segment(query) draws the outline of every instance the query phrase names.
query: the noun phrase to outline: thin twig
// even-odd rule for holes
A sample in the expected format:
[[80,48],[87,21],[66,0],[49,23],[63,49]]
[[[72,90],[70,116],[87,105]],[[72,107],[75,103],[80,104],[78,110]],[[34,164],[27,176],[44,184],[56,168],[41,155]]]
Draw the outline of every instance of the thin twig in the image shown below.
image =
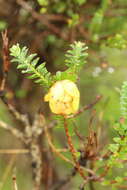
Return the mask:
[[15,128],[9,125],[3,121],[0,120],[0,127],[1,127],[9,131],[15,136],[22,141],[25,142],[24,136],[22,132]]
[[81,167],[80,166],[79,162],[77,161],[76,152],[77,152],[74,147],[72,143],[72,140],[70,135],[69,134],[67,123],[67,121],[65,117],[64,120],[64,124],[65,132],[67,139],[68,145],[73,158],[75,165],[75,166],[77,170],[81,176],[82,178],[86,180],[87,177],[85,176],[83,171]]
[[10,104],[6,99],[4,95],[5,93],[4,94],[6,79],[7,79],[7,75],[9,70],[10,65],[9,52],[9,40],[7,35],[7,31],[6,29],[3,33],[2,31],[3,47],[3,77],[0,87],[0,95],[2,100],[7,106],[9,110],[13,115],[16,119],[22,121],[25,125],[29,125],[29,121],[26,115],[20,114],[15,108],[15,107]]
[[10,64],[9,55],[9,40],[7,34],[7,30],[3,31],[5,32],[2,32],[3,47],[3,77],[0,88],[0,91],[4,91],[5,87],[5,83],[6,83],[7,76],[9,69]]
[[60,190],[60,188],[68,184],[71,180],[76,174],[76,172],[75,168],[70,172],[72,173],[65,178],[67,179],[60,180],[53,188],[53,190]]
[[67,162],[72,164],[74,167],[75,165],[72,161],[67,158],[62,154],[60,153],[59,149],[56,149],[51,140],[51,138],[48,132],[47,126],[44,126],[45,133],[48,141],[48,143],[54,153],[55,153],[63,160]]
[[67,40],[67,35],[64,34],[66,33],[62,33],[61,30],[58,30],[60,29],[53,24],[51,23],[50,22],[45,15],[41,15],[34,10],[26,1],[22,0],[17,0],[17,3],[30,13],[31,13],[32,17],[37,20],[39,21],[46,26],[53,32],[65,40]]
[[13,115],[16,120],[21,121],[24,125],[25,126],[29,126],[30,125],[28,117],[26,114],[22,114],[17,111],[14,106],[7,101],[4,96],[1,96],[2,101],[5,103],[8,108],[9,112]]
[[85,185],[87,184],[87,180],[83,182],[84,183],[80,185],[79,189],[81,190],[85,190]]
[[79,115],[85,111],[92,108],[94,105],[98,103],[98,100],[99,102],[102,97],[101,95],[98,95],[93,103],[87,105],[80,109],[78,112],[73,115],[68,116],[65,118],[73,118]]
[[0,149],[0,154],[23,154],[31,152],[27,149]]

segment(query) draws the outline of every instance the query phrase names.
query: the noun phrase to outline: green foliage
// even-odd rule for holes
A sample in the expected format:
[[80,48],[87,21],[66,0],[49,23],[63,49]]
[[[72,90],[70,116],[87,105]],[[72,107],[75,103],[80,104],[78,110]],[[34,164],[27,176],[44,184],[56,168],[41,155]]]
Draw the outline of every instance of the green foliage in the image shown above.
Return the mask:
[[40,9],[40,13],[44,14],[45,13],[47,12],[47,8],[49,3],[48,0],[37,0],[38,4],[42,7]]
[[80,70],[86,62],[86,58],[88,54],[85,51],[87,48],[84,43],[80,42],[74,42],[71,46],[72,49],[67,51],[66,57],[68,58],[65,60],[67,68],[68,69],[63,72],[59,71],[55,74],[57,75],[52,76],[50,72],[48,72],[45,66],[45,63],[39,64],[38,66],[39,58],[34,54],[28,55],[28,49],[25,47],[22,48],[18,45],[20,44],[14,45],[10,48],[10,55],[14,57],[12,60],[12,62],[17,62],[18,64],[17,68],[22,70],[22,74],[23,73],[29,74],[28,78],[30,79],[34,79],[36,83],[38,83],[48,89],[53,83],[59,80],[70,79],[68,80],[76,81]]
[[99,33],[101,25],[103,20],[103,15],[104,17],[102,9],[100,9],[96,12],[95,13],[95,14],[92,20],[90,27],[90,32],[93,33]]
[[116,187],[122,183],[123,183],[124,179],[124,175],[122,174],[119,175],[119,173],[117,174],[116,172],[116,177],[114,177],[114,172],[112,171],[116,168],[118,168],[122,170],[124,167],[124,160],[126,160],[127,147],[126,146],[127,141],[127,137],[122,138],[118,137],[116,137],[112,140],[114,140],[114,144],[109,144],[109,147],[108,147],[111,152],[111,154],[106,162],[107,166],[109,169],[109,170],[103,182],[102,181],[102,185],[107,186],[111,186],[111,181],[115,179],[115,184],[112,184],[112,188],[116,188],[117,189]]
[[117,152],[118,148],[119,148],[118,144],[110,144],[109,149],[111,152]]
[[73,27],[77,25],[79,22],[79,15],[75,13],[73,13],[72,12],[71,17],[68,21],[68,23],[69,27]]
[[56,129],[60,129],[64,127],[64,117],[60,115],[53,115],[53,120],[56,121]]
[[101,8],[103,11],[104,13],[107,9],[109,4],[109,0],[102,0],[101,3]]
[[87,48],[84,43],[80,42],[74,42],[71,46],[71,50],[68,50],[65,56],[66,56],[66,60],[65,60],[67,68],[69,68],[66,71],[62,72],[59,71],[57,72],[55,78],[54,76],[54,80],[58,80],[69,79],[75,82],[77,79],[79,72],[84,65],[85,63],[86,65],[86,59],[88,55],[88,53],[86,53]]
[[17,62],[18,64],[17,68],[20,69],[22,69],[22,73],[26,73],[31,75],[28,76],[28,78],[33,79],[35,79],[35,82],[40,84],[48,88],[50,87],[52,82],[51,80],[51,76],[50,72],[48,72],[45,66],[45,63],[43,63],[38,66],[38,64],[39,58],[35,56],[37,55],[35,54],[28,55],[28,49],[26,47],[20,48],[19,44],[16,45],[13,45],[10,49],[10,55],[14,57],[12,60],[12,62]]
[[101,3],[101,7],[95,12],[91,22],[89,26],[89,30],[91,34],[92,38],[92,40],[96,42],[97,40],[98,42],[100,31],[101,33],[101,28],[103,23],[104,17],[104,15],[108,7],[109,1],[107,0],[102,0]]
[[[64,128],[65,123],[64,118],[63,116],[59,115],[53,115],[53,120],[56,121],[56,125],[55,128],[61,130],[63,128]],[[73,121],[74,123],[74,118],[70,118],[66,119],[66,120],[69,132],[69,135],[72,136],[74,135],[74,125]]]
[[[124,122],[117,122],[114,128],[117,132],[118,136],[114,137],[113,139],[114,143],[113,144],[109,144],[108,148],[111,152],[111,154],[106,162],[107,162],[107,167],[108,165],[109,169],[113,171],[114,168],[117,168],[124,169],[124,161],[126,160],[127,148],[127,124]],[[117,174],[117,176],[115,178],[116,183],[115,181],[114,187],[120,185],[124,180],[124,176],[127,174],[121,175]],[[111,177],[112,179],[112,176],[114,181],[114,176],[108,172],[108,174],[103,183],[101,184],[106,185],[110,185]]]
[[119,34],[114,35],[116,36],[110,37],[108,38],[107,42],[107,46],[113,48],[121,49],[125,49],[127,46],[127,40],[125,39],[124,39],[123,35]]
[[84,43],[80,42],[73,42],[75,43],[71,45],[71,47],[72,49],[67,51],[66,58],[67,58],[66,61],[65,61],[68,68],[72,68],[71,69],[74,73],[78,73],[79,71],[86,62],[85,60],[88,55],[85,51],[86,49],[87,51],[87,48]]
[[127,81],[125,81],[122,86],[121,93],[120,102],[121,110],[121,114],[126,120],[127,118]]
[[58,2],[54,4],[53,8],[55,12],[59,13],[63,13],[66,9],[67,4],[63,1],[58,1]]
[[[110,170],[111,171],[113,171],[114,168],[117,168],[124,169],[124,161],[126,160],[127,148],[127,123],[125,119],[127,119],[127,81],[125,81],[122,86],[120,101],[121,111],[121,116],[124,118],[121,118],[119,122],[116,123],[114,128],[117,133],[117,134],[113,139],[114,143],[108,145],[108,149],[110,150],[110,155],[107,161],[106,160],[107,166]],[[111,178],[115,179],[115,183],[113,186],[113,188],[116,188],[118,185],[123,184],[126,173],[121,174],[123,175],[116,174],[118,175],[114,178],[110,172],[108,172],[108,174],[102,184],[105,185],[110,185],[111,179]]]

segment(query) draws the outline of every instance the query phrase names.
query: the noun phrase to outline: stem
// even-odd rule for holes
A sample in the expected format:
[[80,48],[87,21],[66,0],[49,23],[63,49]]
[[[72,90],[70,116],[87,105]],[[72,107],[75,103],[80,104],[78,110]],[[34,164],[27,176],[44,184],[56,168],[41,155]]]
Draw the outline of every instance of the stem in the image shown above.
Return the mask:
[[18,190],[18,188],[16,180],[16,176],[13,176],[12,181],[13,179],[13,184],[14,190]]
[[30,146],[30,150],[32,158],[33,176],[34,174],[33,178],[34,176],[34,190],[40,190],[41,188],[42,172],[42,156],[40,150],[40,148],[37,142],[38,141],[33,141]]
[[73,165],[75,164],[67,158],[62,154],[61,153],[59,150],[60,149],[56,149],[51,140],[51,137],[49,133],[48,132],[48,127],[46,126],[44,126],[45,133],[48,141],[48,143],[51,149],[55,154],[56,152],[57,157],[58,156],[63,160]]
[[[91,190],[95,190],[94,185],[92,180],[89,180],[89,189]],[[93,164],[94,163],[90,162],[90,169],[93,170]],[[91,177],[92,176],[89,172],[89,177]]]
[[64,119],[64,123],[65,133],[66,135],[69,148],[72,155],[72,157],[75,163],[75,166],[81,177],[86,180],[86,176],[85,176],[81,167],[80,166],[79,162],[77,160],[76,155],[76,151],[73,145],[71,136],[69,134],[67,123],[67,121],[65,117]]

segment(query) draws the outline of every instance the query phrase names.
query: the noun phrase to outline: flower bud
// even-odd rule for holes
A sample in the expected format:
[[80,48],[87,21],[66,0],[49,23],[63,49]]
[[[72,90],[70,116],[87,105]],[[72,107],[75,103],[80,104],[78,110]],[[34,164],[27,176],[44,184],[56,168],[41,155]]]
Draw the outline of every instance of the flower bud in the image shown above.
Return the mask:
[[49,105],[52,112],[56,114],[66,115],[73,114],[77,112],[79,106],[79,102],[80,96],[79,91],[76,85],[76,84],[69,80],[60,80],[62,81],[57,81],[49,90],[49,92],[45,95],[44,100],[45,101],[49,102]]

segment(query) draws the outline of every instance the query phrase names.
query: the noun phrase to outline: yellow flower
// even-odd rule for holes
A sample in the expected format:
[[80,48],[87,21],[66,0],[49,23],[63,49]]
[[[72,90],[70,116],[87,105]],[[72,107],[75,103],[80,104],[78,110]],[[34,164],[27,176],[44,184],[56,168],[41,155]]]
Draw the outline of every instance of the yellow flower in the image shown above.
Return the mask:
[[50,108],[52,112],[56,114],[67,115],[72,114],[77,112],[79,106],[79,102],[80,96],[79,91],[76,85],[76,84],[69,80],[60,80],[62,81],[57,81],[49,90],[48,94],[45,95],[44,100],[44,101],[48,101],[49,103]]

